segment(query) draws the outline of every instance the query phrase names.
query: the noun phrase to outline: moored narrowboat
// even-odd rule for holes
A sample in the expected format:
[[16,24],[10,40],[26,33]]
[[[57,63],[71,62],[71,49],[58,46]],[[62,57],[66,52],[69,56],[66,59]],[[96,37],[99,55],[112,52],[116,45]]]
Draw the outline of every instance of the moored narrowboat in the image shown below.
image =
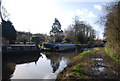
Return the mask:
[[25,44],[27,45],[21,44],[23,45],[17,44],[19,45],[15,44],[17,45],[6,45],[2,46],[2,54],[11,54],[16,53],[16,54],[29,53],[34,53],[40,51],[40,49],[37,45],[33,44],[34,45]]
[[50,50],[51,51],[61,51],[59,52],[63,51],[67,51],[71,50],[76,51],[77,49],[76,45],[75,44],[63,43],[46,43],[48,44],[44,44],[44,46],[45,48]]

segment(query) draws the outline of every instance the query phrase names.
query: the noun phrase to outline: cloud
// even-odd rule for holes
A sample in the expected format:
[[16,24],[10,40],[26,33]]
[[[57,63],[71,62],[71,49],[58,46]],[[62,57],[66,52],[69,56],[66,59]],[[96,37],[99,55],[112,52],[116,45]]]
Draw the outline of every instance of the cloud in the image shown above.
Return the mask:
[[[10,0],[4,0],[6,1],[5,6],[8,11],[9,12],[11,16],[10,17],[12,18],[10,18],[13,23],[13,26],[14,24],[16,30],[23,31],[30,31],[32,33],[44,33],[49,34],[49,30],[50,31],[52,27],[51,27],[54,21],[54,18],[57,17],[60,22],[62,26],[61,28],[63,29],[65,28],[72,23],[73,23],[72,17],[73,19],[75,16],[79,16],[81,19],[81,20],[85,21],[89,21],[89,22],[94,18],[96,18],[96,14],[94,14],[94,12],[89,10],[85,8],[83,9],[79,8],[74,10],[64,10],[66,11],[60,10],[62,9],[58,7],[56,2],[52,1],[54,0],[48,2],[47,0],[43,1],[37,0],[33,1],[35,0],[25,0],[23,4],[23,0],[15,1],[17,0],[8,1]],[[22,4],[22,6],[19,5]]]
[[94,8],[101,11],[102,10],[102,6],[100,5],[94,5]]
[[88,10],[89,9],[80,9],[82,10],[78,9],[75,11],[76,15],[78,15],[91,18],[95,18],[96,16],[93,12]]
[[79,9],[78,10],[77,8],[76,13],[80,15],[84,15],[84,11],[83,11]]
[[104,27],[102,27],[96,24],[91,24],[91,25],[96,32],[96,38],[104,39],[103,38]]
[[85,8],[83,9],[78,9],[71,11],[60,13],[57,17],[60,21],[60,22],[62,25],[62,29],[64,29],[70,25],[72,22],[73,24],[73,20],[72,19],[76,16],[80,17],[80,20],[84,21],[88,21],[87,22],[92,18],[92,19],[98,17],[94,14],[95,13]]
[[93,18],[95,18],[96,17],[94,13],[90,11],[88,14],[88,17]]
[[[47,74],[43,79],[55,79],[56,78],[56,74],[52,73]],[[48,80],[49,81],[49,80]],[[51,80],[50,81],[51,81]]]
[[[114,2],[115,0],[54,0],[54,1],[58,1],[58,2]],[[117,1],[117,0],[116,1]]]

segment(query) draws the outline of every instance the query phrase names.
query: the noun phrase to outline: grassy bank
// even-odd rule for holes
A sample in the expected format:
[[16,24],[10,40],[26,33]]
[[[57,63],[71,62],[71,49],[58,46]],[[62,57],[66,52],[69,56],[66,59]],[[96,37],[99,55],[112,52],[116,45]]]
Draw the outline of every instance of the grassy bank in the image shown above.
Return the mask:
[[113,56],[118,54],[115,54],[109,51],[109,49],[105,47],[104,49],[106,53],[110,58],[111,56],[111,60],[112,59],[120,64],[120,58],[117,56]]
[[[57,81],[61,81],[64,80],[68,81],[66,80],[71,81],[77,81],[79,79],[92,79],[92,77],[90,77],[85,74],[84,73],[85,69],[84,69],[88,64],[88,62],[86,56],[89,56],[90,58],[90,54],[94,52],[94,53],[99,50],[101,49],[98,48],[96,48],[92,50],[85,51],[74,57],[70,63],[69,63],[67,68],[65,68],[62,72],[58,74]],[[61,79],[62,77],[62,80]]]
[[[66,68],[61,72],[58,75],[56,81],[64,81],[62,80],[69,81],[77,81],[82,79],[86,80],[87,79],[102,79],[100,78],[104,79],[106,78],[111,79],[112,77],[112,79],[116,78],[114,79],[118,78],[118,74],[116,74],[120,71],[118,71],[119,69],[117,68],[120,68],[120,65],[113,60],[106,54],[105,53],[104,48],[94,48],[96,49],[89,50],[79,54],[73,58]],[[104,71],[100,71],[99,68],[104,68]]]

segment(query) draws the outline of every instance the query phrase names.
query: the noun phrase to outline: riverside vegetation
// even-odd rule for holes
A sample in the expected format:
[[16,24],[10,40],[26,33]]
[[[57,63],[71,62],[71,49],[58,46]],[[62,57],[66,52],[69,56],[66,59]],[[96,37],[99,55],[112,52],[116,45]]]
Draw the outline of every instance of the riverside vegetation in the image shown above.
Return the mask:
[[63,71],[59,73],[57,78],[56,81],[64,81],[62,80],[71,81],[75,81],[83,79],[119,79],[119,76],[120,72],[119,74],[120,67],[120,63],[116,62],[113,60],[108,56],[107,55],[104,48],[95,48],[95,49],[83,52],[84,53],[81,53],[73,58],[74,59],[70,59],[72,60],[68,65]]
[[[104,25],[104,40],[108,41],[107,42],[105,48],[96,48],[92,50],[86,51],[73,58],[71,62],[68,65],[62,72],[58,74],[57,81],[60,81],[64,79],[74,81],[81,79],[118,79],[120,72],[119,74],[120,62],[120,27],[118,21],[120,21],[120,16],[117,15],[120,13],[120,3],[119,1],[117,2],[113,2],[109,5],[104,6],[105,15],[102,17],[100,17],[99,21],[101,25]],[[75,17],[74,19],[74,23],[69,26],[64,32],[61,29],[61,25],[57,18],[56,20],[55,18],[55,22],[54,22],[51,30],[50,33],[51,36],[46,36],[45,38],[51,38],[46,41],[53,42],[74,43],[77,44],[85,44],[89,42],[93,42],[94,44],[95,38],[95,30],[89,25],[85,23],[87,22],[81,21],[80,22],[78,17]],[[9,18],[6,22],[3,18],[2,15],[0,15],[2,21],[0,24],[1,26],[2,24],[2,38],[9,40],[10,44],[16,43],[15,42],[19,34],[17,36],[17,33],[11,21],[9,21]],[[30,42],[29,38],[31,37],[32,38],[34,39],[31,39],[32,42],[39,43],[40,45],[40,41],[43,41],[37,39],[44,38],[43,35],[41,38],[39,35],[34,35],[32,36],[29,32],[28,37],[27,35],[23,37],[25,38],[27,37]],[[23,39],[19,41],[25,41],[21,36],[19,37]],[[6,13],[4,12],[0,12],[1,13]],[[64,34],[65,32],[65,36]]]

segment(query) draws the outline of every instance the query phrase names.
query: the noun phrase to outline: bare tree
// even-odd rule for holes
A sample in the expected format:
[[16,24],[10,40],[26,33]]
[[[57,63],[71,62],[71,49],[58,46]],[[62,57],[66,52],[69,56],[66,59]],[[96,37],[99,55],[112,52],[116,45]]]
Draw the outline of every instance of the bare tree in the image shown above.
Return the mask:
[[68,38],[69,38],[75,43],[82,43],[82,44],[86,43],[90,41],[93,41],[95,37],[95,32],[94,28],[93,30],[91,26],[84,21],[80,21],[79,18],[80,17],[74,16],[76,17],[72,19],[74,20],[72,26],[71,24],[65,32]]
[[102,17],[103,18],[105,19],[103,21],[102,19],[98,22],[100,22],[105,26],[104,31],[104,35],[107,41],[108,41],[106,45],[107,51],[108,49],[110,53],[111,51],[111,56],[114,57],[119,58],[120,56],[120,50],[117,49],[120,49],[120,28],[118,20],[119,22],[120,20],[120,15],[119,17],[120,7],[120,2],[112,2],[112,3],[106,6],[104,6],[104,8],[106,13],[107,14]]

